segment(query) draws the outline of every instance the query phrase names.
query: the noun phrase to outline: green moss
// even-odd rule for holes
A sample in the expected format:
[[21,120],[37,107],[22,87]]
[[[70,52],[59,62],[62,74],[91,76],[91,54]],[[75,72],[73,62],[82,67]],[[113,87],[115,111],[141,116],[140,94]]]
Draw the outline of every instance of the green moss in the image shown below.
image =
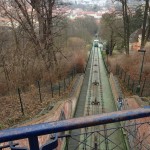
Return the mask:
[[5,128],[5,125],[1,124],[0,125],[0,130]]

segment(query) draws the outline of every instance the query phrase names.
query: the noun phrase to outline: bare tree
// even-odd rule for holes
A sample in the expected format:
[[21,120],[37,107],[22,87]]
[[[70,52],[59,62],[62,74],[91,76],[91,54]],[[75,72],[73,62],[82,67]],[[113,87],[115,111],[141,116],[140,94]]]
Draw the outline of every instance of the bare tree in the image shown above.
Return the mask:
[[[11,87],[12,83],[13,87],[24,86],[31,84],[32,78],[34,82],[36,80],[34,79],[42,77],[43,72],[49,74],[49,78],[51,81],[51,74],[57,70],[59,64],[57,60],[59,55],[64,56],[61,50],[61,44],[57,44],[57,40],[62,36],[63,29],[66,25],[63,20],[66,12],[62,11],[62,7],[55,4],[55,0],[0,0],[0,14],[3,18],[7,20],[9,27],[9,33],[11,36],[11,40],[7,42],[7,55],[1,52],[1,61],[0,59],[1,66],[4,71],[5,78],[8,88]],[[0,38],[0,41],[4,43],[5,42],[1,41],[6,39],[1,36],[2,40]]]
[[[49,70],[55,66],[53,65],[58,63],[57,62],[56,54],[58,51],[58,49],[55,49],[53,44],[54,42],[53,41],[54,37],[59,36],[60,32],[61,29],[62,31],[62,27],[59,26],[62,15],[60,17],[57,6],[55,4],[55,0],[30,0],[32,1],[26,0],[11,0],[4,1],[6,0],[1,0],[0,5],[0,6],[3,10],[6,17],[8,17],[12,19],[20,25],[24,31],[25,32],[27,33],[30,40],[34,46],[35,50],[37,56],[42,58],[44,61],[46,69]],[[56,27],[57,25],[57,31],[56,29],[55,25]]]
[[142,30],[142,37],[141,44],[141,48],[143,48],[148,40],[150,35],[150,16],[149,12],[150,12],[149,0],[146,0],[145,3],[144,17],[143,21]]
[[128,1],[126,0],[111,0],[114,2],[118,1],[119,2],[122,4],[122,12],[124,27],[124,44],[125,50],[127,55],[129,55],[129,45],[130,31],[130,20],[129,19],[130,15],[130,11],[127,4]]
[[100,25],[100,35],[103,39],[107,41],[107,47],[109,47],[109,54],[112,55],[113,50],[115,46],[120,47],[122,47],[122,42],[124,38],[123,27],[123,23],[122,19],[118,18],[117,17],[117,16],[114,11],[114,13],[108,14],[110,13],[103,14]]

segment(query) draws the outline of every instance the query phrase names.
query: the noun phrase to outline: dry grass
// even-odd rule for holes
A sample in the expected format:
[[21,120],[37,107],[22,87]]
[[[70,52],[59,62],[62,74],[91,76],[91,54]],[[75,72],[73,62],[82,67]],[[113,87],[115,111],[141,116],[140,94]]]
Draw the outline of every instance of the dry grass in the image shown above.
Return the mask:
[[65,99],[65,97],[68,97],[68,95],[70,92],[75,81],[75,78],[68,87],[65,93],[61,89],[61,95],[60,97],[58,92],[54,94],[54,98],[50,98],[52,97],[51,93],[47,90],[41,89],[42,97],[42,102],[41,104],[40,99],[38,90],[39,89],[34,86],[32,86],[30,91],[25,93],[22,93],[21,96],[23,104],[24,111],[24,115],[22,115],[19,98],[18,95],[8,96],[4,96],[0,98],[1,107],[0,108],[1,115],[0,116],[0,127],[1,129],[10,127],[17,124],[22,122],[33,118],[37,115],[43,110],[45,109],[45,111],[47,107],[54,104],[58,101]]
[[[109,65],[111,66],[111,70],[114,74],[116,70],[116,66],[117,64],[121,67],[129,74],[130,74],[131,78],[136,80],[139,75],[140,70],[141,66],[142,59],[143,57],[141,53],[135,51],[133,52],[128,56],[127,56],[124,54],[118,54],[113,56],[109,58]],[[146,53],[144,63],[143,72],[143,76],[142,76],[143,78],[148,77],[150,77],[150,48],[146,48]]]
[[[131,85],[132,82],[132,85],[134,80],[134,91],[135,89],[135,85],[136,87],[139,82],[139,79],[141,70],[141,66],[143,57],[143,54],[136,51],[132,51],[129,56],[127,56],[124,54],[119,54],[113,55],[113,56],[109,58],[109,65],[111,69],[111,70],[115,75],[116,73],[116,65],[118,65],[127,73],[125,74],[130,76],[130,88],[132,88]],[[150,94],[150,84],[149,86],[150,78],[150,48],[146,47],[145,60],[144,58],[143,70],[141,76],[142,77],[141,80],[140,84],[143,89],[144,86],[144,88],[141,92],[143,96],[149,96]],[[125,95],[128,96],[131,94],[132,95],[128,89],[126,89],[126,85],[120,81],[123,89]],[[124,78],[124,74],[123,72],[123,76]],[[128,78],[128,76],[125,77]]]
[[[65,93],[61,93],[61,97],[59,97],[57,92],[57,95],[53,98],[51,98],[50,87],[50,78],[53,83],[54,84],[60,80],[63,80],[74,67],[76,67],[76,71],[80,73],[83,72],[85,65],[87,57],[86,43],[82,39],[78,38],[70,38],[67,47],[62,51],[63,55],[60,53],[57,54],[58,65],[51,71],[49,72],[44,69],[44,65],[43,62],[35,62],[34,66],[30,67],[26,73],[24,79],[22,78],[24,74],[23,70],[20,69],[22,68],[17,68],[19,73],[15,72],[17,73],[10,72],[9,76],[11,80],[7,83],[4,77],[0,76],[0,96],[1,94],[0,101],[1,105],[0,110],[1,113],[0,118],[0,128],[6,128],[28,119],[32,118],[51,103],[51,102],[55,102],[62,99],[67,96],[67,95],[70,90],[70,87]],[[19,87],[22,90],[21,95],[25,114],[24,116],[22,115],[20,105],[19,99],[17,94],[17,90],[15,90]],[[41,87],[42,87],[41,91],[42,95],[42,104],[40,101],[39,93],[38,89],[35,85],[36,82],[36,85],[38,80],[42,81]]]

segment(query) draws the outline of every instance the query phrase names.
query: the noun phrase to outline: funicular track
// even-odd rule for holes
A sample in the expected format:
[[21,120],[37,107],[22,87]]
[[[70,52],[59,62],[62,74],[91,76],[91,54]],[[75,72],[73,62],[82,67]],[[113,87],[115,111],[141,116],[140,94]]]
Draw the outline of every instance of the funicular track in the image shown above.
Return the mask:
[[[116,110],[111,91],[109,86],[108,79],[104,65],[102,59],[100,48],[96,47],[92,47],[91,53],[87,69],[85,76],[85,78],[81,92],[78,103],[77,108],[75,115],[75,117],[84,116],[86,116],[98,114],[102,114],[106,112],[111,112]],[[90,127],[79,130],[73,130],[71,133],[71,137],[69,141],[68,149],[71,150],[81,149],[88,150],[125,150],[125,146],[123,140],[124,142],[122,135],[122,131],[116,131],[115,133],[111,133],[111,132],[107,130],[107,128],[111,128],[118,127],[120,123],[116,123],[109,125],[105,125]],[[79,136],[73,137],[74,133],[76,135],[81,135]],[[86,92],[85,89],[85,85],[86,87]]]
[[[92,56],[91,69],[89,81],[89,87],[88,92],[89,90],[89,96],[87,93],[88,104],[86,105],[88,105],[85,110],[85,116],[99,114],[105,113],[104,102],[103,93],[103,89],[101,75],[100,58],[99,54],[99,50],[98,48],[94,48],[93,51]],[[107,133],[106,126],[107,125],[101,125],[103,126],[99,126],[91,127],[91,129],[89,129],[90,133],[92,130],[92,132],[100,130],[104,130],[103,131],[101,134],[104,136],[100,137],[102,136],[98,133],[94,133],[89,139],[90,141],[90,145],[95,149],[97,149],[103,145],[103,148],[104,146],[106,150],[108,149]],[[84,136],[85,142],[87,138],[88,140],[88,134],[86,134],[85,138]],[[84,144],[84,149],[88,149],[86,144]],[[86,127],[85,132],[88,132],[88,129]],[[103,144],[100,146],[101,142]]]

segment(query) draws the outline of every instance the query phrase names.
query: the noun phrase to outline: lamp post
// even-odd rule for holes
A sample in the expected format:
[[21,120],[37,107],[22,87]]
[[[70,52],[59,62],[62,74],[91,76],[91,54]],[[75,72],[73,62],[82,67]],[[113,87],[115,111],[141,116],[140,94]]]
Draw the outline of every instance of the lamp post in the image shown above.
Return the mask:
[[141,49],[139,50],[138,51],[138,52],[142,52],[143,54],[142,62],[140,72],[139,78],[138,85],[136,89],[136,93],[139,94],[140,94],[140,89],[141,89],[140,85],[142,76],[143,68],[144,58],[146,50],[142,49]]
[[141,67],[140,72],[139,80],[139,84],[140,86],[141,80],[143,69],[144,59],[146,50],[142,49],[137,51],[140,52],[145,53],[143,55]]

